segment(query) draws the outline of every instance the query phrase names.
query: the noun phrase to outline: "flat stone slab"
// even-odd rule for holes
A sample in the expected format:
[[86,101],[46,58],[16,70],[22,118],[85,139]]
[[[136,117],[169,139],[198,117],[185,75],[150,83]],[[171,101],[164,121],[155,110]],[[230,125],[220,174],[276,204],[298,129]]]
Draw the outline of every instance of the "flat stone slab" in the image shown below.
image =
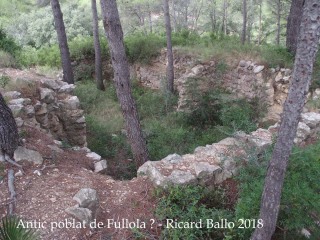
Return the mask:
[[15,151],[14,154],[14,158],[16,162],[22,161],[24,160],[37,164],[41,164],[43,163],[43,159],[40,153],[36,151],[28,149],[24,147],[19,146]]

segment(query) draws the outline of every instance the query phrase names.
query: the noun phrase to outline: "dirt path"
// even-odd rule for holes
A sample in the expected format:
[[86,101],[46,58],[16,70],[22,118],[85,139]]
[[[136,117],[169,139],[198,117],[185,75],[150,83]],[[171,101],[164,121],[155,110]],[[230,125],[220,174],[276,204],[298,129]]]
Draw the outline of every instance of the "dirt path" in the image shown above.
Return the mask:
[[[153,186],[147,179],[141,177],[135,178],[130,181],[117,181],[106,175],[93,173],[93,160],[86,157],[86,152],[62,148],[63,152],[52,155],[52,151],[47,145],[54,145],[53,138],[43,131],[37,128],[25,127],[22,131],[24,132],[25,144],[26,148],[38,151],[45,159],[43,165],[37,166],[24,162],[23,165],[25,173],[15,178],[15,186],[17,194],[17,206],[14,212],[39,233],[41,239],[59,240],[76,239],[136,239],[134,234],[135,230],[125,224],[132,221],[131,226],[142,227],[140,231],[145,233],[148,239],[157,239],[160,233],[153,213],[157,201],[153,196]],[[82,188],[92,188],[97,191],[100,205],[96,221],[101,223],[101,228],[93,229],[87,228],[77,228],[77,224],[69,225],[75,220],[65,212],[66,208],[74,206],[76,202],[71,198]],[[0,163],[0,217],[6,216],[9,197],[7,185],[7,171],[9,166]],[[0,75],[5,74],[14,80],[19,78],[29,80],[27,79],[41,80],[49,77],[39,74],[34,70],[20,70],[7,68],[0,70]],[[49,166],[42,170],[43,166]],[[35,170],[39,170],[40,176]],[[120,228],[117,227],[120,223]]]
[[[140,230],[154,236],[159,235],[156,228],[151,229],[150,227],[155,217],[153,213],[155,205],[155,200],[152,196],[153,188],[150,182],[144,178],[135,178],[130,181],[115,181],[110,176],[94,173],[90,170],[93,166],[93,161],[86,157],[84,151],[76,151],[69,149],[64,149],[62,153],[56,153],[56,159],[46,159],[44,165],[48,166],[55,165],[52,167],[47,167],[42,171],[40,176],[33,172],[42,168],[44,166],[35,166],[31,164],[23,163],[25,174],[20,177],[16,177],[15,183],[16,191],[18,195],[17,202],[16,214],[22,217],[25,221],[32,222],[34,227],[42,225],[38,231],[42,239],[60,240],[65,239],[135,239],[133,235],[133,231],[123,225],[119,228],[115,228],[113,221],[121,221],[140,222],[140,227],[144,222],[146,226]],[[100,206],[97,221],[103,223],[103,228],[92,230],[85,228],[79,229],[66,227],[66,222],[72,223],[73,218],[65,212],[65,209],[74,205],[77,203],[71,198],[82,188],[92,188],[97,190],[100,202]],[[42,156],[46,158],[51,156],[51,150],[47,145],[54,144],[52,139],[46,134],[36,129],[29,128],[24,130],[27,134],[26,143],[27,148],[36,150],[40,152]],[[5,177],[0,184],[0,215],[4,216],[6,212],[6,203],[8,199],[7,179]],[[60,224],[60,227],[54,228],[56,224]]]

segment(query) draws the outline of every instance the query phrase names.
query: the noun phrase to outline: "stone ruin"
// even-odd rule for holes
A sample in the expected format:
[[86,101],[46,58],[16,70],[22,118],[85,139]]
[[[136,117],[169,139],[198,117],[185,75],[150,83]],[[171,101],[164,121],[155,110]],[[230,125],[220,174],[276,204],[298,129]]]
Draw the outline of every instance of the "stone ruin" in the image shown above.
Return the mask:
[[[233,137],[229,137],[217,143],[196,148],[192,154],[186,154],[181,156],[177,154],[172,154],[159,161],[149,161],[142,165],[138,170],[138,176],[146,176],[152,181],[155,186],[164,187],[171,185],[198,185],[218,184],[236,174],[239,162],[247,161],[250,157],[256,157],[272,144],[272,142],[275,137],[279,125],[278,123],[266,129],[259,129],[248,134],[241,132],[235,133]],[[320,113],[309,112],[301,114],[301,121],[299,122],[297,134],[294,143],[299,144],[305,141],[309,138],[316,137],[320,126]]]
[[83,147],[87,145],[86,138],[86,123],[84,115],[84,111],[80,108],[80,104],[79,99],[75,96],[73,96],[73,91],[75,87],[73,84],[68,84],[62,81],[50,79],[42,79],[41,81],[20,79],[20,84],[17,79],[16,85],[25,85],[35,93],[32,98],[24,97],[22,92],[16,91],[9,91],[4,93],[3,95],[12,111],[17,123],[18,127],[29,126],[36,127],[44,129],[56,139],[67,142],[69,144]]

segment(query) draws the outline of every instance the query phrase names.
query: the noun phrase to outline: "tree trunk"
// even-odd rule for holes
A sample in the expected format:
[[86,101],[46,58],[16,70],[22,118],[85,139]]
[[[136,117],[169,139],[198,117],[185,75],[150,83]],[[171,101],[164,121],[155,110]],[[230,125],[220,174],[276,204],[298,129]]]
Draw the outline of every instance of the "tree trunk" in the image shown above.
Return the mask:
[[99,36],[98,17],[97,9],[96,4],[96,0],[91,0],[92,11],[93,17],[93,36],[94,40],[95,58],[95,75],[97,88],[100,90],[105,91],[105,87],[103,82],[102,73],[102,69],[101,50]]
[[258,45],[262,44],[261,43],[262,29],[262,1],[264,0],[260,0],[259,5],[259,28],[258,32],[259,30],[258,35]]
[[272,157],[270,161],[266,176],[262,198],[259,218],[263,221],[263,228],[256,228],[252,236],[251,240],[270,240],[275,230],[280,205],[281,193],[289,156],[293,145],[301,112],[302,111],[311,81],[313,66],[318,48],[320,36],[320,4],[319,0],[310,0],[305,2],[305,6],[300,28],[300,32],[292,79],[292,84],[290,88],[288,96],[284,105],[283,115]]
[[243,0],[243,23],[242,30],[241,43],[244,44],[246,40],[247,23],[247,0]]
[[211,8],[210,13],[211,26],[212,32],[215,32],[216,30],[216,0],[212,0],[212,4]]
[[188,5],[185,6],[184,21],[184,28],[187,29],[188,29],[188,17],[189,13],[188,9]]
[[153,33],[153,29],[152,18],[152,13],[150,8],[150,4],[147,5],[148,9],[148,14],[149,26],[149,30],[151,34]]
[[297,46],[297,42],[299,31],[300,24],[301,22],[303,5],[305,0],[293,0],[291,4],[290,12],[288,17],[287,24],[287,26],[286,45],[290,52],[294,53],[295,54]]
[[281,25],[281,0],[277,0],[277,27],[276,42],[277,45],[280,45],[280,41]]
[[19,138],[17,126],[11,110],[7,105],[1,93],[0,94],[0,158],[1,156],[0,161],[6,161],[5,155],[6,155],[10,158],[13,158],[14,152],[18,146],[19,140]]
[[224,24],[223,26],[224,30],[224,34],[227,35],[227,22],[228,18],[227,20],[228,16],[228,4],[227,0],[224,0],[224,20],[223,24]]
[[69,48],[68,47],[67,38],[65,30],[65,28],[63,20],[63,15],[61,11],[59,1],[57,0],[51,0],[51,5],[53,13],[55,26],[57,33],[61,57],[63,72],[63,80],[70,84],[74,84],[74,78],[71,64]]
[[103,16],[103,23],[108,41],[114,72],[114,79],[117,95],[126,124],[128,138],[137,168],[150,159],[149,156],[146,143],[143,137],[137,110],[135,102],[132,95],[131,89],[129,65],[126,57],[123,39],[123,33],[119,17],[116,0],[101,0],[101,5]]
[[169,7],[168,0],[163,0],[164,6],[165,22],[166,28],[167,48],[167,57],[168,61],[167,66],[167,90],[171,93],[175,92],[174,91],[174,74],[173,55],[172,47],[171,34],[171,25],[170,20]]
[[175,0],[172,0],[172,13],[173,21],[174,31],[177,32],[178,32],[178,26],[176,12],[174,1]]

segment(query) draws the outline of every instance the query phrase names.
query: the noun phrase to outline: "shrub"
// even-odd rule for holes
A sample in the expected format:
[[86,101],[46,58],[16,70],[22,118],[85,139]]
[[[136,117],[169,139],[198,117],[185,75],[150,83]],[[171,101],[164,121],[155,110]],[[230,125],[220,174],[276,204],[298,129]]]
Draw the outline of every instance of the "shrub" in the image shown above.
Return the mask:
[[[225,201],[224,192],[220,188],[209,191],[199,186],[173,186],[175,187],[170,187],[162,192],[156,210],[156,216],[163,222],[164,228],[161,233],[161,238],[164,239],[208,239],[224,239],[224,229],[220,229],[210,228],[206,221],[211,218],[214,222],[218,222],[222,219],[232,219],[232,214],[230,211],[223,209]],[[167,220],[177,222],[201,222],[200,228],[167,228]]]
[[251,105],[246,100],[242,99],[241,100],[237,100],[231,101],[227,104],[223,104],[220,112],[220,119],[222,123],[223,126],[226,126],[231,127],[232,131],[233,132],[241,130],[247,133],[248,133],[256,129],[257,127],[256,123],[254,121],[254,113]]
[[1,75],[3,76],[0,76],[0,87],[4,88],[8,85],[10,81],[10,77],[5,75]]
[[135,62],[139,62],[145,64],[150,63],[151,59],[159,55],[160,53],[161,48],[162,48],[166,45],[165,39],[160,37],[160,36],[153,34],[146,35],[140,34],[133,34],[135,35],[130,35],[125,38],[125,43],[127,56],[130,62],[134,63]]
[[[14,37],[19,44],[23,46],[27,45],[38,48],[57,44],[58,41],[53,22],[53,15],[47,13],[51,13],[51,6],[45,6],[47,7],[37,8],[26,13],[22,13],[7,26],[6,30],[10,36]],[[67,3],[61,5],[66,32],[69,41],[70,41],[79,36],[87,36],[92,34],[92,27],[91,22],[92,22],[90,9],[87,8],[75,3]]]
[[93,65],[89,63],[81,63],[73,67],[74,73],[74,80],[76,81],[92,79],[93,75],[95,71],[94,65]]
[[58,45],[54,45],[49,47],[48,46],[37,49],[33,47],[27,46],[24,47],[18,57],[18,60],[21,65],[26,66],[31,66],[38,65],[42,66],[59,67],[61,66],[61,58],[59,49]]
[[20,49],[20,48],[15,42],[12,38],[8,37],[4,30],[0,28],[0,50],[2,50],[9,53],[13,56],[15,56]]
[[[279,215],[277,224],[278,228],[277,234],[288,237],[286,239],[301,239],[300,231],[304,228],[309,229],[312,233],[312,239],[319,239],[320,235],[320,230],[316,223],[315,214],[319,218],[320,209],[319,194],[320,188],[318,184],[320,176],[320,163],[319,159],[320,149],[320,143],[315,144],[304,149],[295,148],[290,158],[282,193]],[[246,166],[240,169],[238,179],[241,183],[240,188],[240,196],[236,208],[236,218],[244,218],[257,219],[260,207],[260,201],[262,193],[264,180],[272,150],[271,148],[260,158],[254,158],[249,161]],[[248,229],[240,233],[242,239],[249,239],[252,229]]]
[[294,59],[294,55],[287,50],[286,48],[278,46],[273,46],[265,45],[261,47],[261,54],[262,60],[268,63],[269,67],[292,67],[293,65]]
[[16,217],[11,217],[7,216],[2,219],[2,220],[0,224],[0,240],[33,240],[38,239],[33,229],[28,229],[23,227],[19,225],[19,222],[23,220]]
[[175,33],[174,31],[172,34],[172,45],[185,46],[191,46],[196,44],[200,44],[198,43],[201,42],[201,38],[196,32],[188,30],[189,29],[183,29]]

